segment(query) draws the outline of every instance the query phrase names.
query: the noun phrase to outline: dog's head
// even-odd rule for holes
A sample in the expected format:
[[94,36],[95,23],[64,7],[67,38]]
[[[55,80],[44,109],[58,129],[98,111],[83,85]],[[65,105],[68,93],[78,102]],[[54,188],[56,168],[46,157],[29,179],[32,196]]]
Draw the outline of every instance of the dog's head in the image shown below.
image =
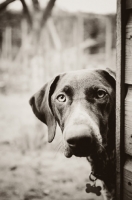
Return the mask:
[[88,70],[87,69],[67,73],[56,76],[52,81],[48,83],[40,90],[30,99],[30,104],[35,114],[38,118],[40,120],[48,126],[48,140],[50,143],[54,139],[56,128],[56,124],[58,123],[61,129],[63,134],[64,144],[64,152],[66,157],[71,157],[72,155],[79,156],[83,156],[87,157],[95,151],[99,151],[107,145],[109,139],[114,144],[114,137],[112,132],[114,131],[115,95],[115,76],[113,72],[109,71],[96,69],[97,70]]

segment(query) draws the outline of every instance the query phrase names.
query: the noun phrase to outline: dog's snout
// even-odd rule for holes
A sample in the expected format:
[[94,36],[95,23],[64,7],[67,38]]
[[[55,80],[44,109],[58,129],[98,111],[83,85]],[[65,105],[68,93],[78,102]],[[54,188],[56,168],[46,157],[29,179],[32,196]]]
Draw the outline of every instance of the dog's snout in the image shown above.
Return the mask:
[[76,148],[78,146],[85,146],[90,144],[91,142],[91,137],[89,136],[82,136],[84,135],[77,137],[70,137],[67,141],[70,147],[72,148]]
[[66,129],[65,134],[65,138],[70,148],[74,150],[77,149],[83,149],[81,150],[85,149],[85,150],[91,146],[92,140],[91,129],[85,125],[73,125]]

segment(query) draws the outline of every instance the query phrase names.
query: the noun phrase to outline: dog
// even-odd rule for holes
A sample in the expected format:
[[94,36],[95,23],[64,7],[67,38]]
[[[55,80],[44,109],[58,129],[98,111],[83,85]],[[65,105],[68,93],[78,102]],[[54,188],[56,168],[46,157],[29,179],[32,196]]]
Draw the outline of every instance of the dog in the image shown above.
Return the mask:
[[73,71],[61,74],[57,76],[49,82],[44,85],[36,94],[31,97],[30,101],[29,101],[34,113],[37,117],[40,120],[48,126],[48,141],[52,142],[55,136],[57,122],[60,127],[63,135],[64,147],[64,153],[67,158],[69,158],[73,155],[79,157],[86,157],[89,162],[91,163],[92,171],[91,175],[96,179],[100,179],[103,183],[103,192],[105,200],[115,200],[115,174],[116,176],[115,167],[115,92],[116,88],[115,73],[108,69],[85,69],[81,70]]

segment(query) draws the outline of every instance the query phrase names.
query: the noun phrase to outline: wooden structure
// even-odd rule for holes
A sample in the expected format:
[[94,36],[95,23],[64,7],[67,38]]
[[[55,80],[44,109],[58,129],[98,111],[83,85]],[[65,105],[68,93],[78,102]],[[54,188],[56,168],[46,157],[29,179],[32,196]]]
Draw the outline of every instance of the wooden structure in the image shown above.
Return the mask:
[[117,93],[116,96],[116,163],[117,179],[116,196],[116,200],[132,200],[132,0],[118,0],[117,3],[117,82],[116,89]]
[[[70,13],[59,10],[53,12],[45,25],[42,29],[38,39],[37,31],[37,27],[39,24],[39,18],[34,21],[32,30],[25,19],[21,18],[20,17],[19,21],[12,26],[8,25],[3,28],[0,27],[0,30],[2,38],[0,52],[0,68],[4,75],[0,75],[0,91],[2,91],[5,86],[8,91],[8,85],[10,85],[10,88],[19,89],[22,87],[22,90],[37,90],[43,83],[47,81],[56,74],[65,71],[84,68],[89,67],[102,66],[106,65],[108,67],[115,66],[115,52],[114,45],[112,48],[113,38],[114,21],[113,23],[114,14],[110,16],[93,14],[81,13]],[[94,50],[97,49],[95,52],[94,59],[92,53],[90,56],[91,50]],[[16,79],[12,76],[17,73],[17,78]],[[16,83],[18,77],[19,84]],[[30,78],[33,81],[30,84]],[[98,34],[93,37],[94,33]],[[95,56],[97,57],[97,62],[95,57]],[[92,22],[94,24],[91,26]],[[12,85],[7,83],[12,83]]]

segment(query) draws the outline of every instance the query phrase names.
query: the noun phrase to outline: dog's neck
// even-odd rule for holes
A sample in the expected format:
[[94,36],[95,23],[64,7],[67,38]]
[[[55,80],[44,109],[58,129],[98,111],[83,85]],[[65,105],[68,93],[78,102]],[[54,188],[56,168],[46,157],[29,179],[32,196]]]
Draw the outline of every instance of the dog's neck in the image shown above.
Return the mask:
[[116,169],[116,167],[115,162],[116,164],[115,157],[115,109],[114,109],[111,114],[110,119],[112,120],[109,120],[108,126],[105,131],[104,129],[105,134],[107,137],[105,143],[103,144],[104,148],[104,150],[98,153],[99,152],[94,152],[90,157],[90,161],[92,168],[93,173],[94,173],[97,178],[103,180],[105,184],[108,189],[111,190],[112,190],[115,185]]
[[96,178],[101,180],[104,181],[105,184],[109,191],[110,189],[110,192],[113,188],[115,183],[115,172],[116,174],[115,167],[115,150],[114,148],[112,149],[107,146],[106,147],[105,151],[101,152],[102,153],[96,154],[96,153],[91,155],[91,156],[87,158],[90,163],[91,163],[92,171],[93,174]]

